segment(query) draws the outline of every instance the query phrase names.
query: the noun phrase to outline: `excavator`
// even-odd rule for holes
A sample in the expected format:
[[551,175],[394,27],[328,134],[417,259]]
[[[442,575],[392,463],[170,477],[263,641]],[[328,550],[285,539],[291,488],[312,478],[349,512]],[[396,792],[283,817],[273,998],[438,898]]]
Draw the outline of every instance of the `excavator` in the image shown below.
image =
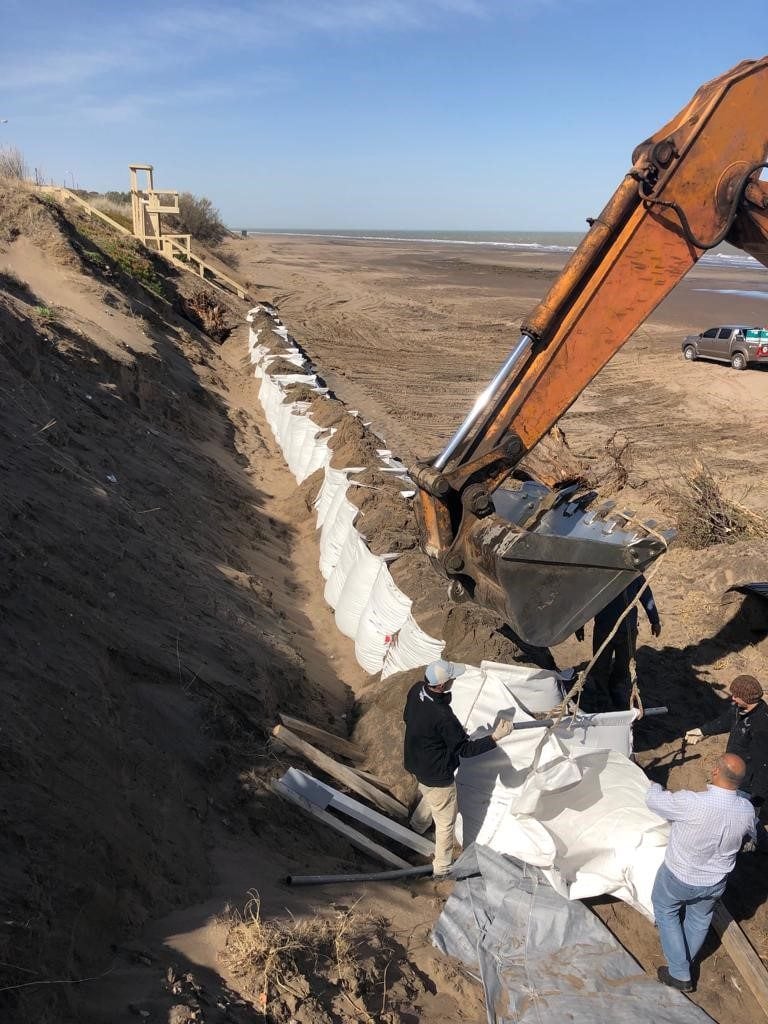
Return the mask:
[[578,483],[554,488],[532,479],[505,482],[616,352],[706,252],[727,241],[768,267],[768,183],[759,179],[768,155],[768,57],[745,61],[701,87],[678,115],[633,151],[631,168],[596,219],[545,297],[521,324],[521,337],[440,455],[410,470],[418,491],[416,503],[423,549],[448,583],[454,600],[470,600],[501,615],[523,642],[544,647],[561,642],[627,587],[664,552],[671,537],[627,514],[614,513],[610,502],[593,509],[594,492],[581,492]]

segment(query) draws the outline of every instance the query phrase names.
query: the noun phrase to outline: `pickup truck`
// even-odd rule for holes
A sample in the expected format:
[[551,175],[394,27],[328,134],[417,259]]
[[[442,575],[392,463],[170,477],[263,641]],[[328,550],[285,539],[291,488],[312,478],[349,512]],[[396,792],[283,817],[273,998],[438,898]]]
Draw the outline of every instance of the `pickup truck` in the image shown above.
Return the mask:
[[734,369],[743,370],[752,365],[768,362],[768,329],[743,325],[726,325],[707,329],[700,334],[687,336],[682,343],[682,350],[684,358],[689,361],[704,358],[730,363]]

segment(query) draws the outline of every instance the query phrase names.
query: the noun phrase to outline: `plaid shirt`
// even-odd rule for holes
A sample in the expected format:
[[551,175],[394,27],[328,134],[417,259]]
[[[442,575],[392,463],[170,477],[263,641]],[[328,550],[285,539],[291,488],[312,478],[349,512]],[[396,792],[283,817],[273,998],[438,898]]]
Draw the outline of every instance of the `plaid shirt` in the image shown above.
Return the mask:
[[708,886],[716,884],[731,872],[745,836],[756,839],[755,810],[747,798],[740,792],[709,785],[704,792],[681,791],[674,793],[669,792],[652,782],[646,798],[647,807],[672,823],[665,861],[668,868],[680,881],[693,886]]

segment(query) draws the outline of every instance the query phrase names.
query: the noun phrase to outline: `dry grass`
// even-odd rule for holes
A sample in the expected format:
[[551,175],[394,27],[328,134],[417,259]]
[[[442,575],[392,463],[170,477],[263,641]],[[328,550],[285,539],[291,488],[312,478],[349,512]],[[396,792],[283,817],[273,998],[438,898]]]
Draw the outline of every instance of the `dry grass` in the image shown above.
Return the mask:
[[629,481],[629,477],[634,465],[634,459],[633,442],[615,431],[606,442],[604,447],[608,462],[608,469],[604,479],[601,483],[617,491],[623,489]]
[[132,230],[132,210],[130,204],[126,203],[118,203],[104,196],[89,197],[88,200],[92,206],[104,213],[122,226]]
[[723,491],[724,482],[720,482],[708,467],[697,461],[690,472],[682,474],[676,487],[667,487],[667,498],[676,517],[679,540],[686,546],[695,549],[700,549],[750,538],[768,539],[768,520],[739,502],[726,496]]
[[354,1010],[356,1020],[373,1022],[360,997],[360,983],[363,970],[358,959],[358,949],[382,924],[352,910],[338,911],[329,917],[316,914],[310,917],[267,921],[262,918],[259,893],[251,892],[243,913],[232,911],[226,919],[229,929],[222,960],[233,975],[242,980],[244,990],[264,1013],[270,1008],[270,1018],[280,1016],[279,1006],[296,999],[305,1000],[311,995],[314,983],[320,977],[348,1002],[348,1009]]
[[23,181],[28,178],[29,172],[26,162],[22,153],[17,147],[0,147],[0,177],[8,179]]

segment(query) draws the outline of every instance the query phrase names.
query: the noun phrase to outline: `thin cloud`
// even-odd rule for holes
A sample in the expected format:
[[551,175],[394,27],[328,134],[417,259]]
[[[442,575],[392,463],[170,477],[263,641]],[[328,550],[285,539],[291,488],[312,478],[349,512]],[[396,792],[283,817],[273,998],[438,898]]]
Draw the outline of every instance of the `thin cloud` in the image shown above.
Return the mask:
[[[456,21],[527,16],[539,9],[555,7],[562,0],[262,0],[258,4],[198,2],[156,8],[134,9],[130,20],[107,6],[74,36],[64,26],[58,34],[58,55],[33,44],[26,48],[9,33],[5,40],[8,56],[0,62],[0,89],[44,89],[73,87],[106,78],[142,72],[150,80],[177,67],[194,67],[224,51],[241,53],[259,46],[274,47],[314,34],[338,35],[433,31]],[[115,40],[131,40],[123,45]]]

